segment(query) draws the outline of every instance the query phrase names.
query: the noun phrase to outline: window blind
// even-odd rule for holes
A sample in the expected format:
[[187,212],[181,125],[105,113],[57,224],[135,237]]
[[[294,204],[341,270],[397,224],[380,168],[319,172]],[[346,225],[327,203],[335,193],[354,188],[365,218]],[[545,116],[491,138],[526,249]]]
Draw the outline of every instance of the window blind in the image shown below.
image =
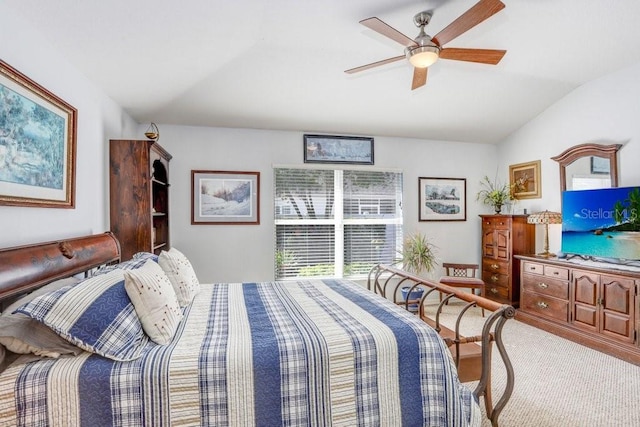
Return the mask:
[[397,172],[353,170],[332,170],[276,168],[274,172],[275,243],[275,267],[277,279],[304,277],[352,277],[366,274],[376,263],[391,263],[395,260],[402,241],[402,174]]

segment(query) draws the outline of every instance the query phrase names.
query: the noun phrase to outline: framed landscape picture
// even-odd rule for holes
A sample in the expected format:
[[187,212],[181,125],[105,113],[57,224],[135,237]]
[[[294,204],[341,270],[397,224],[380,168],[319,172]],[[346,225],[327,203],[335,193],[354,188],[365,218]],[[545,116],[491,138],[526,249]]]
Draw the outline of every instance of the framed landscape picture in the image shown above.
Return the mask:
[[257,225],[260,221],[259,201],[260,193],[260,172],[252,172],[222,171],[192,170],[192,224],[196,225],[201,224],[252,224]]
[[374,165],[374,139],[370,137],[355,137],[323,135],[304,135],[304,163],[330,163],[359,164]]
[[447,178],[419,177],[419,221],[466,221],[466,179],[462,178]]
[[76,109],[4,62],[0,60],[0,205],[47,207],[58,208],[74,208],[75,196]]

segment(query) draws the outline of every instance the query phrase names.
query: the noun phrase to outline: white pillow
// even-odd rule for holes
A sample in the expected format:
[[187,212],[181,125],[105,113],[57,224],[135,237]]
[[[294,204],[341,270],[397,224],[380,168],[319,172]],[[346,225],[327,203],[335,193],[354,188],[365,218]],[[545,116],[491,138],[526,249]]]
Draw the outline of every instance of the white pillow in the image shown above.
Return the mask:
[[173,287],[181,307],[189,305],[195,296],[200,290],[200,284],[191,264],[185,255],[176,249],[172,248],[168,251],[162,251],[158,259],[158,263],[169,279]]
[[183,316],[174,290],[171,283],[159,265],[152,260],[148,260],[142,267],[134,270],[124,270],[125,289],[133,305],[144,330],[151,340],[161,345],[166,345],[171,341]]

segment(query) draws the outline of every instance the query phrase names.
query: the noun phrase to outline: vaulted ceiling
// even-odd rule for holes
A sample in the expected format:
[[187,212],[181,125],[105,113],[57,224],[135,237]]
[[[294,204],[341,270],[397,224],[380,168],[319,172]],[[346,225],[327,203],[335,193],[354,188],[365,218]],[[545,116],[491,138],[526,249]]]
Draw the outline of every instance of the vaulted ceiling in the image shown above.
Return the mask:
[[442,59],[429,68],[427,85],[411,91],[412,69],[406,59],[350,76],[344,70],[403,54],[403,46],[358,23],[374,15],[412,39],[419,33],[412,20],[416,13],[430,9],[434,14],[425,32],[433,36],[475,4],[478,0],[324,0],[320,1],[300,0],[110,0],[106,1],[56,0],[4,0],[0,6],[11,8],[45,36],[51,45],[138,121],[185,125],[292,130],[336,134],[393,136],[477,142],[497,143],[580,85],[640,61],[640,0],[502,0],[507,8],[446,44],[445,47],[507,49],[507,54],[497,66]]

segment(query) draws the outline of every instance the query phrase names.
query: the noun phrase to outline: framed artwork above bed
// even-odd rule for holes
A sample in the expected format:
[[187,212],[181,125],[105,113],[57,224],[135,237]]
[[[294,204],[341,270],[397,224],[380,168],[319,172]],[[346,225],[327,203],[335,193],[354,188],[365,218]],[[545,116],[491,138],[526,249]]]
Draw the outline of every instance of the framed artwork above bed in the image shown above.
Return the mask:
[[0,59],[0,205],[27,206],[61,208],[74,208],[75,194],[76,109]]
[[198,225],[216,224],[220,225],[227,224],[252,224],[256,225],[260,223],[259,201],[260,197],[260,172],[192,170],[192,217],[191,224]]

